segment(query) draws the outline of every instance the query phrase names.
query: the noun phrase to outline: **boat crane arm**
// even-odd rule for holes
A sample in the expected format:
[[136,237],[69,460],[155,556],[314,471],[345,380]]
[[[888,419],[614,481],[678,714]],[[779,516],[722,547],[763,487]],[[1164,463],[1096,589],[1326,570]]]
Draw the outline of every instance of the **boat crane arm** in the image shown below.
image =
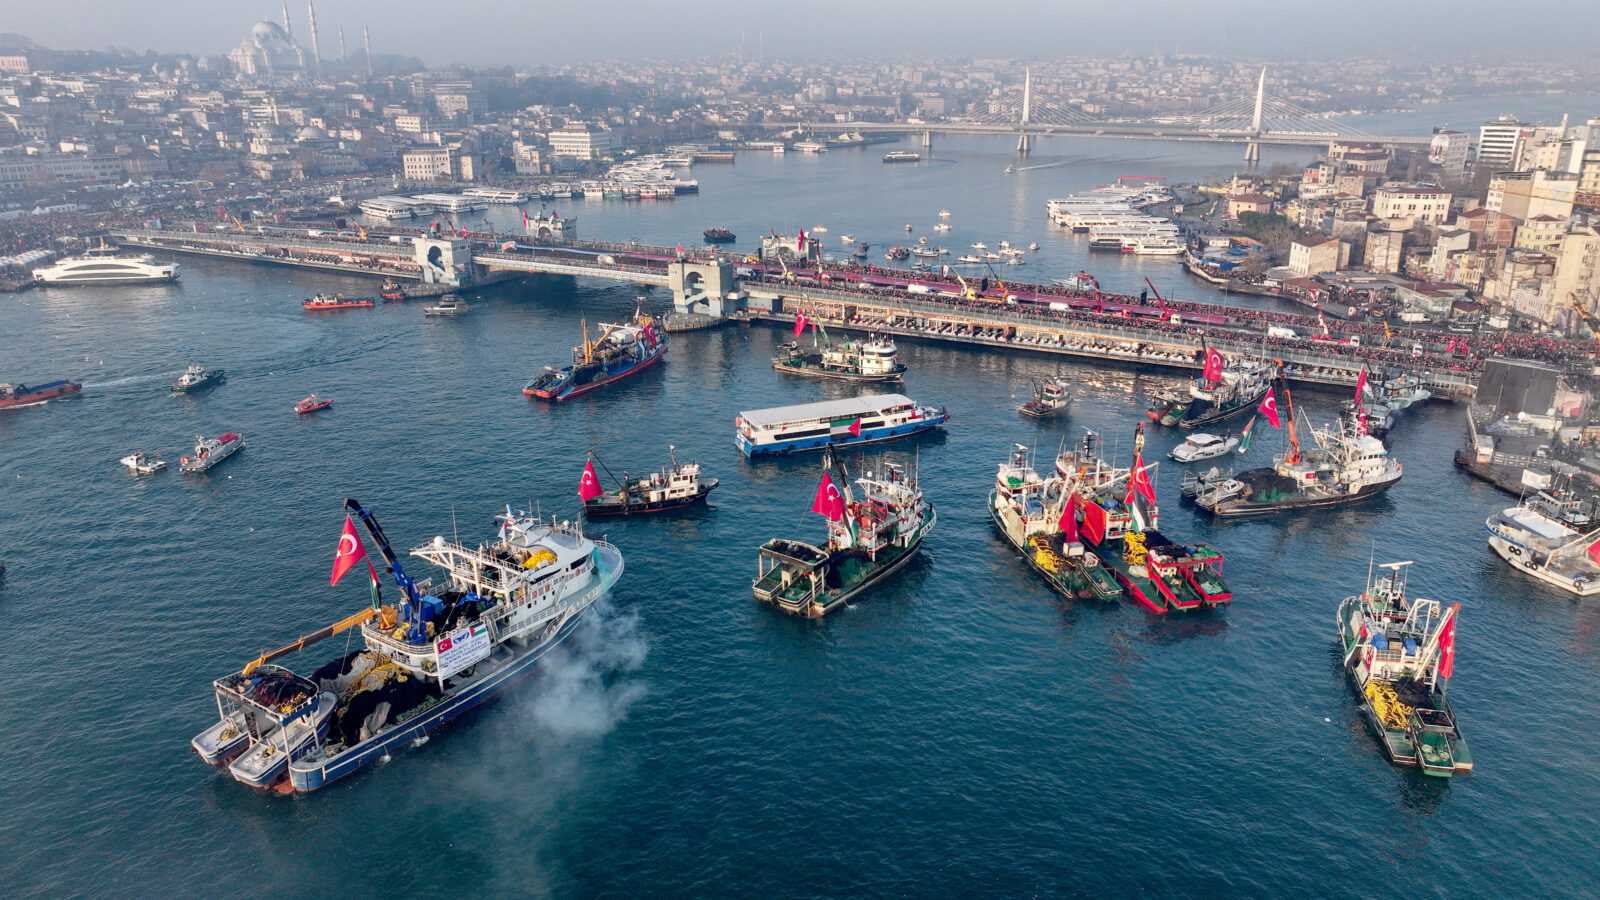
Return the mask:
[[307,646],[338,634],[353,627],[363,624],[378,614],[378,610],[367,608],[351,616],[316,631],[303,636],[291,643],[272,651],[264,653],[244,666],[242,676],[249,676],[254,670],[272,660],[287,654],[301,650]]
[[397,584],[412,603],[420,607],[420,596],[413,580],[403,570],[383,530],[373,515],[358,501],[352,498],[346,498],[345,505],[350,513],[360,519],[372,536],[394,577]]

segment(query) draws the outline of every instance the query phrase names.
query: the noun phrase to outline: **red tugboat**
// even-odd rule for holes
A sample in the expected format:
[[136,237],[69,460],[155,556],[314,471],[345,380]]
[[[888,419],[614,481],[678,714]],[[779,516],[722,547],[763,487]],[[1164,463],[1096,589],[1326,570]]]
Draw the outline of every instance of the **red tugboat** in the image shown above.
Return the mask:
[[297,415],[303,415],[329,408],[333,403],[332,399],[319,398],[315,393],[296,403],[294,409]]
[[69,380],[59,380],[33,387],[23,384],[0,384],[0,408],[23,406],[42,403],[51,399],[72,395],[81,391],[83,384]]
[[323,311],[375,307],[375,302],[373,298],[347,298],[340,294],[329,295],[318,292],[313,298],[301,301],[303,308],[308,311]]
[[380,297],[387,302],[394,302],[406,300],[406,295],[400,284],[391,280],[385,280],[380,289]]

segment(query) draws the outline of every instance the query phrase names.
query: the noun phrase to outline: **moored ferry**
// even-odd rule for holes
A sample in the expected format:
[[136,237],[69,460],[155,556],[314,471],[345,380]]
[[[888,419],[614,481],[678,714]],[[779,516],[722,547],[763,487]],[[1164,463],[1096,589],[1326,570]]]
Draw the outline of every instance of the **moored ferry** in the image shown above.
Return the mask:
[[63,259],[48,267],[36,269],[32,274],[38,284],[58,286],[73,285],[116,285],[173,282],[179,279],[180,267],[177,262],[157,263],[150,254],[128,257],[118,256],[119,248],[103,246],[87,249],[83,255]]
[[[422,738],[536,670],[540,660],[572,635],[588,609],[611,589],[623,572],[623,558],[613,545],[586,537],[578,527],[506,511],[497,540],[471,548],[437,537],[410,552],[448,573],[443,583],[408,576],[370,511],[352,499],[345,504],[366,526],[402,594],[397,604],[384,604],[372,569],[372,606],[257,658],[240,671],[215,681],[219,719],[191,742],[205,762],[225,767],[239,782],[286,792],[316,790]],[[335,657],[306,677],[272,661],[353,628],[359,629],[360,649]],[[335,566],[340,575],[366,554],[348,519]]]
[[948,422],[948,414],[943,408],[919,405],[908,397],[898,394],[882,394],[741,412],[736,419],[736,443],[746,456],[814,450],[826,447],[865,443],[894,439],[929,430]]
[[543,373],[525,385],[523,393],[527,396],[544,400],[560,401],[573,398],[644,370],[658,361],[668,349],[668,335],[652,316],[637,312],[631,324],[603,324],[601,337],[591,342],[588,338],[587,324],[583,323],[584,345],[573,348],[573,364],[561,368],[547,367]]
[[1364,716],[1393,764],[1418,767],[1426,775],[1442,777],[1471,773],[1474,762],[1445,694],[1455,660],[1455,626],[1460,603],[1446,609],[1437,601],[1407,597],[1405,571],[1410,561],[1378,566],[1390,571],[1375,580],[1370,573],[1366,590],[1341,602],[1336,618],[1342,659],[1352,686],[1361,699]]

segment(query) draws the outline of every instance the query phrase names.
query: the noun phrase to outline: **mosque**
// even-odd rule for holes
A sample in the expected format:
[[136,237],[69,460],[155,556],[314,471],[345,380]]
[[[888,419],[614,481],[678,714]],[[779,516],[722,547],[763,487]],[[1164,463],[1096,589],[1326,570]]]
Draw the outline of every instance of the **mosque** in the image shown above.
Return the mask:
[[283,27],[270,21],[262,21],[253,27],[248,37],[228,53],[228,57],[239,77],[263,80],[291,80],[303,77],[308,73],[307,54]]

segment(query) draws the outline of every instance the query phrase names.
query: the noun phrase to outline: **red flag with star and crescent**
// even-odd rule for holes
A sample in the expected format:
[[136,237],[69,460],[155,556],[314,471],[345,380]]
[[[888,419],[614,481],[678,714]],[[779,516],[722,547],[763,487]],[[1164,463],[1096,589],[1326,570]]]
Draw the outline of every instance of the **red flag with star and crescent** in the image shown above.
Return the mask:
[[1062,513],[1058,521],[1058,525],[1062,533],[1064,541],[1070,543],[1079,541],[1076,514],[1080,499],[1076,493],[1072,493],[1065,502]]
[[814,500],[812,511],[825,516],[832,522],[837,522],[843,519],[845,515],[845,503],[837,488],[833,483],[829,474],[825,472],[819,485]]
[[1355,399],[1358,404],[1362,403],[1364,399],[1364,394],[1368,379],[1366,366],[1362,365],[1356,384],[1355,395]]
[[1130,474],[1130,489],[1136,492],[1152,504],[1155,502],[1155,493],[1147,471],[1143,463],[1141,453],[1135,452],[1133,469]]
[[802,253],[805,249],[805,244],[806,238],[803,229],[800,229],[798,233],[796,251]]
[[330,585],[336,585],[342,576],[347,572],[360,560],[366,556],[366,551],[353,525],[351,518],[347,515],[337,549]]
[[1259,412],[1266,417],[1275,429],[1281,429],[1281,425],[1277,408],[1273,389],[1270,387],[1259,408]]
[[1453,607],[1449,618],[1439,639],[1440,653],[1440,660],[1438,672],[1440,677],[1448,679],[1453,675],[1455,623],[1460,604],[1456,603]]
[[1225,359],[1219,350],[1207,346],[1202,377],[1209,381],[1215,382],[1220,380],[1225,366]]
[[585,503],[603,493],[594,470],[592,461],[587,461],[580,484],[579,493],[581,500]]
[[798,338],[804,330],[808,322],[808,320],[804,310],[798,310],[795,322],[794,335]]

